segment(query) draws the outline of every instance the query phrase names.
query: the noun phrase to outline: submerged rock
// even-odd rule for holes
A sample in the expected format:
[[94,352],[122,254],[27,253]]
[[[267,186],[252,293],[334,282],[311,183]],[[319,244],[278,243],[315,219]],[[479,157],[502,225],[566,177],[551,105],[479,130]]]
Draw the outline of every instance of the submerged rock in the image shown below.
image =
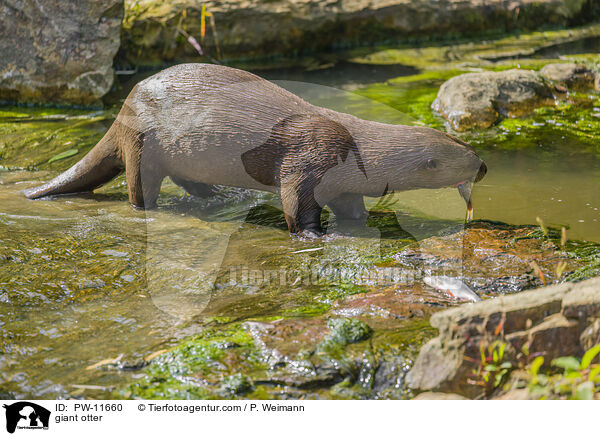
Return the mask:
[[493,344],[503,344],[501,358],[493,363],[508,364],[514,368],[518,367],[519,353],[525,353],[529,356],[543,355],[546,363],[559,356],[580,355],[585,347],[587,335],[579,336],[588,331],[587,325],[593,325],[600,313],[600,278],[595,278],[576,284],[567,283],[538,289],[439,312],[431,317],[431,325],[439,330],[439,336],[428,342],[422,349],[407,378],[410,387],[416,390],[450,392],[472,397],[485,393],[488,388],[495,388],[473,378],[480,366],[490,362],[481,360],[493,349],[497,354],[500,348]]
[[235,374],[225,378],[222,382],[222,389],[223,391],[232,395],[237,395],[244,394],[253,390],[252,381],[247,377],[241,374]]
[[442,85],[432,107],[451,123],[454,130],[463,131],[476,127],[486,128],[491,126],[498,121],[501,116],[508,117],[517,117],[527,114],[537,107],[554,103],[554,86],[537,73],[529,70],[512,69],[507,71],[497,72],[467,73],[452,78]]
[[596,74],[594,72],[582,64],[568,63],[553,63],[545,66],[540,70],[540,74],[547,79],[566,88],[576,90],[586,90],[595,88]]
[[97,104],[100,98],[110,90],[113,82],[112,61],[119,47],[121,23],[123,16],[123,0],[53,0],[41,2],[32,2],[21,0],[14,0],[0,5],[0,100],[88,105]]
[[[424,276],[430,273],[434,276],[458,276],[473,290],[482,296],[489,295],[493,296],[519,292],[561,279],[557,276],[556,267],[561,262],[565,263],[561,277],[571,277],[590,264],[588,259],[571,252],[582,244],[574,241],[563,250],[559,245],[560,234],[553,229],[546,237],[538,227],[530,226],[517,226],[487,221],[474,221],[464,230],[426,239],[398,253],[395,257],[398,266],[416,271],[416,276]],[[591,242],[590,251],[596,254],[600,248]],[[536,266],[540,272],[534,271]],[[441,297],[439,302],[445,301]]]

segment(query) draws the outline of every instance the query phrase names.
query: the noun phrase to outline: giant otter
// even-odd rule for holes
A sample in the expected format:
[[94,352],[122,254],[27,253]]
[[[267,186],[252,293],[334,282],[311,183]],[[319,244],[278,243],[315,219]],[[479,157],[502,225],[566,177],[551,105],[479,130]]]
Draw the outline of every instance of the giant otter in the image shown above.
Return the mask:
[[223,185],[279,192],[290,232],[321,232],[320,217],[322,208],[326,205],[341,219],[357,219],[367,216],[362,196],[381,196],[392,190],[399,191],[422,188],[458,187],[470,210],[471,186],[485,175],[487,167],[468,144],[447,134],[430,128],[377,123],[313,105],[280,87],[249,72],[210,64],[182,64],[164,70],[138,83],[128,96],[117,118],[103,138],[84,158],[68,170],[42,186],[24,191],[27,197],[33,199],[45,196],[90,191],[107,182],[125,169],[130,203],[139,208],[155,207],[162,180],[167,176],[193,195],[210,195],[212,185]]

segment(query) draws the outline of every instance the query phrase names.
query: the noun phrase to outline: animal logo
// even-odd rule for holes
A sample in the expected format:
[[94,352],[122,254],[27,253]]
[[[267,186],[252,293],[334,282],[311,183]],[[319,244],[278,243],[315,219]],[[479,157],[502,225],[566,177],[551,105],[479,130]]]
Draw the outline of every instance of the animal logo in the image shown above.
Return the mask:
[[21,401],[8,405],[4,405],[6,416],[6,428],[8,433],[14,433],[17,428],[22,429],[48,429],[50,416],[51,412],[45,408],[34,403],[25,401]]

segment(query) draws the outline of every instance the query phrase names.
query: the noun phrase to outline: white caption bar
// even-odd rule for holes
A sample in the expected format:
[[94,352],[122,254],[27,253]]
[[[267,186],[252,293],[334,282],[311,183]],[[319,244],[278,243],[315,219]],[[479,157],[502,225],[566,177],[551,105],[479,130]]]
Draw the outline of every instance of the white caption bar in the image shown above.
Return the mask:
[[454,435],[477,434],[505,436],[516,431],[520,434],[585,434],[596,426],[591,420],[597,407],[594,402],[448,401],[173,401],[59,401],[14,400],[0,402],[3,406],[0,434],[31,435],[75,435],[79,436],[136,434],[149,435],[225,434],[258,435],[280,434],[284,435],[341,434],[359,435],[380,434],[431,434]]

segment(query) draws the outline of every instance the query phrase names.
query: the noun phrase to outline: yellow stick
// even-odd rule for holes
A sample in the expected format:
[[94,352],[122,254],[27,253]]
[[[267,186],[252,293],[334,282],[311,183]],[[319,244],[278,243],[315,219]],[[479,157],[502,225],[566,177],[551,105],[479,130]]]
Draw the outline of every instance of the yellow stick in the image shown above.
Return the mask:
[[201,41],[203,42],[205,34],[205,30],[206,12],[206,5],[204,4],[202,5],[201,14],[201,37]]

